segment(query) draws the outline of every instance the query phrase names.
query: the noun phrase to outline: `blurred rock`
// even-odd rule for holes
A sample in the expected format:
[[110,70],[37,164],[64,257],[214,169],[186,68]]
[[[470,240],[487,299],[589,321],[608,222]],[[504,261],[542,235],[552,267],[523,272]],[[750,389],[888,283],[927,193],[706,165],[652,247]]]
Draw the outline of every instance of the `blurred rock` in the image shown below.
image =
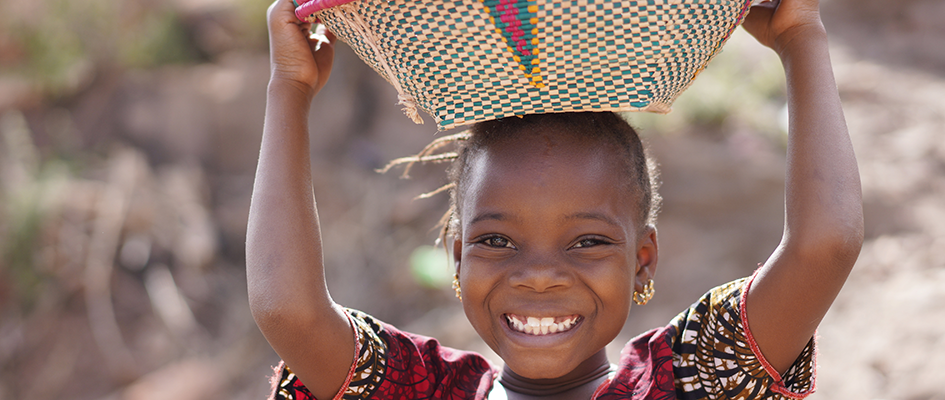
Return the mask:
[[196,358],[194,359],[184,359],[161,368],[144,376],[133,384],[122,390],[119,395],[112,397],[117,400],[196,400],[221,399],[229,397],[223,395],[223,389],[228,379],[220,372],[213,360]]

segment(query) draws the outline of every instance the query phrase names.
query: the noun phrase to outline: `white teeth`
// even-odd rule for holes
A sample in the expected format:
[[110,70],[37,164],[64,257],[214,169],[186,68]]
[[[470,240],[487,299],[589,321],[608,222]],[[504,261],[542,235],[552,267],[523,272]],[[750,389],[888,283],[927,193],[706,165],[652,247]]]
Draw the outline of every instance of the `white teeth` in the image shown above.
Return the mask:
[[546,318],[541,318],[540,322],[541,326],[541,334],[548,334],[550,328],[554,323],[554,318],[548,317],[544,317]]
[[525,329],[525,333],[533,334],[537,335],[540,331],[540,319],[533,317],[527,317],[527,325]]
[[508,318],[512,325],[513,329],[520,331],[524,331],[525,330],[525,326],[522,322],[517,319],[513,318]]
[[532,335],[544,335],[567,331],[573,327],[577,321],[578,317],[576,316],[556,323],[554,317],[545,317],[541,318],[533,317],[525,317],[506,315],[508,321],[511,328],[517,331]]

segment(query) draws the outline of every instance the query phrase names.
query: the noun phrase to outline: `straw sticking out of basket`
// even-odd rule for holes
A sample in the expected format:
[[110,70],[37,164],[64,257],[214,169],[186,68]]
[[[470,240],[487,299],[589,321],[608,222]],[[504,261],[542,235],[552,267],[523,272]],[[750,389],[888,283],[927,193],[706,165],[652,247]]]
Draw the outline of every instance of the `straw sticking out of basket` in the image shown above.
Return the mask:
[[356,3],[348,3],[339,5],[330,9],[338,19],[356,31],[361,38],[373,51],[375,59],[387,76],[388,80],[398,93],[398,105],[404,105],[403,111],[414,123],[423,124],[423,121],[418,112],[416,100],[408,93],[403,88],[396,74],[389,63],[388,57],[378,45],[378,41],[369,25],[365,23],[358,10]]

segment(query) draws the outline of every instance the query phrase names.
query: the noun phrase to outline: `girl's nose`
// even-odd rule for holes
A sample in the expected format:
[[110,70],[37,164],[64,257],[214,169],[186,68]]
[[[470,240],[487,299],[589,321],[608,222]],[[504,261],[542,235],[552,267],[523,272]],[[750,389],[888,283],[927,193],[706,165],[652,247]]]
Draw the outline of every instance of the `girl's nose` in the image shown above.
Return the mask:
[[509,284],[514,287],[532,290],[537,292],[541,292],[569,287],[574,282],[574,277],[564,261],[557,258],[549,257],[536,258],[529,260],[523,260],[524,262],[518,265],[513,273],[509,274]]

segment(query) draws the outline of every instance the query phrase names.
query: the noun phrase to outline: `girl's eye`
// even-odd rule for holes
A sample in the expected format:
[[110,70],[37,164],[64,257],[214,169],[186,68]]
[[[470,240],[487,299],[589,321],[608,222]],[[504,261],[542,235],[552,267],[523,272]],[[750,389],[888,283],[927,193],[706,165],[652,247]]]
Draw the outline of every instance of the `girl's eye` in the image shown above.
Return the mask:
[[490,247],[501,248],[509,248],[513,247],[508,239],[504,237],[498,236],[494,236],[483,239],[482,243]]
[[600,239],[592,238],[586,238],[580,240],[571,247],[574,248],[587,248],[599,245],[608,243]]

